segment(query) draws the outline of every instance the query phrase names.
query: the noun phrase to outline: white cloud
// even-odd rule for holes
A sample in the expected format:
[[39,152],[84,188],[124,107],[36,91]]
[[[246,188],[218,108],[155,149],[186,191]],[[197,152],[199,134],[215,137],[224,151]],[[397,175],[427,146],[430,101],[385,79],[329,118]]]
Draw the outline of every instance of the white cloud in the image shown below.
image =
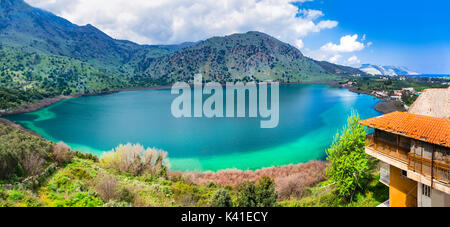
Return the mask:
[[303,40],[299,39],[295,42],[295,46],[299,49],[302,49],[304,46]]
[[360,42],[358,39],[358,34],[353,35],[347,35],[340,37],[340,44],[335,44],[331,42],[327,43],[320,48],[315,50],[309,51],[311,50],[305,51],[305,55],[317,60],[323,61],[324,60],[328,61],[332,63],[351,66],[355,67],[359,67],[360,61],[356,55],[349,55],[354,52],[360,51],[372,45],[372,42],[364,43],[366,37],[364,34]]
[[350,36],[350,35],[343,36],[340,40],[340,44],[335,44],[330,42],[321,47],[322,52],[323,51],[330,52],[350,52],[359,51],[365,48],[365,44],[358,41],[357,42],[358,36],[356,33],[355,35]]
[[[144,44],[164,44],[203,40],[212,36],[227,35],[233,33],[255,30],[267,33],[293,45],[298,45],[300,39],[311,33],[336,27],[338,22],[330,20],[320,20],[324,15],[322,11],[309,9],[300,9],[292,4],[292,0],[229,0],[225,1],[209,0],[193,0],[189,1],[171,0],[94,0],[25,0],[30,4],[50,11],[79,25],[92,24],[113,37],[119,39],[126,39]],[[304,2],[309,0],[300,0],[299,2]]]
[[361,62],[358,58],[357,56],[353,55],[352,57],[348,58],[346,63],[343,64],[351,66],[355,67],[359,67]]
[[329,62],[337,64],[335,63],[339,63],[338,62],[342,57],[341,55],[337,54],[328,59]]

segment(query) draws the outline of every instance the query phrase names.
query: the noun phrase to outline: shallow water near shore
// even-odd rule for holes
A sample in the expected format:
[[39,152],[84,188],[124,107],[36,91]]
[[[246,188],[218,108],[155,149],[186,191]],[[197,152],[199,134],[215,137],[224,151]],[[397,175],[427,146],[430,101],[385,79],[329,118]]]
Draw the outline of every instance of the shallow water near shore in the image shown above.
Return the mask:
[[171,169],[186,171],[214,171],[233,168],[246,170],[300,163],[325,158],[325,150],[331,143],[336,132],[341,129],[352,109],[358,110],[362,119],[382,115],[373,108],[380,101],[368,95],[354,93],[342,88],[337,88],[326,85],[280,85],[279,111],[280,115],[278,127],[271,129],[260,129],[260,118],[174,118],[171,113],[171,104],[176,95],[171,95],[170,89],[131,91],[121,92],[107,95],[80,97],[67,99],[32,113],[8,116],[6,118],[40,134],[45,138],[55,142],[63,141],[74,149],[99,155],[121,144],[129,143],[139,143],[147,147],[154,147],[165,150],[169,153]]

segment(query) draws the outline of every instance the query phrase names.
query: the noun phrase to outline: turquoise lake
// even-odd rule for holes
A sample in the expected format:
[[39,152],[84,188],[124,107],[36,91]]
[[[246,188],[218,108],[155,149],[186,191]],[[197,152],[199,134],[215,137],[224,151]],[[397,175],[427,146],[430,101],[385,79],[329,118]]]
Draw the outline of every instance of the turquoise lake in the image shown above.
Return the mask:
[[171,103],[178,96],[170,94],[170,89],[118,92],[114,94],[67,99],[35,112],[18,115],[8,116],[7,119],[14,121],[54,142],[63,141],[75,150],[92,153],[100,156],[104,151],[108,151],[120,144],[139,143],[147,147],[154,147],[168,151],[171,169],[178,170],[214,171],[233,168],[242,170],[302,163],[307,161],[325,158],[325,151],[332,141],[334,135],[346,123],[346,119],[353,109],[358,111],[362,119],[382,115],[373,108],[380,101],[368,95],[352,93],[346,89],[331,87],[327,85],[280,85],[279,115],[279,126],[272,129],[260,129],[260,118],[174,118],[171,113]]

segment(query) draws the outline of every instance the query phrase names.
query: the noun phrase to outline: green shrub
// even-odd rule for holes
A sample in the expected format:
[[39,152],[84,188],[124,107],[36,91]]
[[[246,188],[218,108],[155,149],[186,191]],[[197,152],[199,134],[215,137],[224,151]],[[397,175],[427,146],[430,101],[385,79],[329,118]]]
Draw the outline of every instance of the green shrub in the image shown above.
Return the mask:
[[248,182],[244,183],[239,186],[239,194],[237,202],[239,207],[272,207],[276,205],[277,195],[274,185],[274,181],[268,177],[264,176],[259,180],[257,184],[253,182]]
[[210,204],[213,207],[232,207],[233,205],[232,201],[231,196],[228,190],[222,188],[216,191],[216,192],[211,199]]
[[17,190],[13,190],[9,192],[8,199],[14,201],[18,201],[22,200],[25,196],[23,192]]
[[130,204],[134,201],[135,197],[135,195],[126,187],[120,187],[118,191],[118,198],[120,202],[124,202]]
[[[0,180],[7,182],[12,182],[17,181],[24,177],[26,172],[34,172],[42,166],[43,160],[36,163],[27,162],[30,160],[30,156],[37,156],[46,159],[51,151],[51,145],[48,141],[30,134],[29,133],[13,127],[2,120],[0,120]],[[36,164],[31,168],[30,164]]]
[[67,199],[63,201],[64,202],[58,204],[58,206],[71,207],[98,207],[103,205],[103,201],[100,199],[95,197],[89,193],[87,192],[78,192],[73,195],[71,199]]
[[107,203],[103,204],[103,207],[131,207],[131,204],[127,202],[121,201],[116,201],[112,200]]

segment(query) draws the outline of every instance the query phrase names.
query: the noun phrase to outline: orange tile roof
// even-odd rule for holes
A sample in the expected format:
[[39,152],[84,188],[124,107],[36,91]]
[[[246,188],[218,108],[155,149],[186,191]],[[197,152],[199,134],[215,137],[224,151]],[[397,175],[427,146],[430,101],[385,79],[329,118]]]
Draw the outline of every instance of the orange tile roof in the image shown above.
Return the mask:
[[359,123],[366,126],[377,129],[393,133],[395,133],[419,140],[448,147],[450,147],[450,119],[439,118],[415,114],[403,112],[394,112],[382,116],[360,121]]

